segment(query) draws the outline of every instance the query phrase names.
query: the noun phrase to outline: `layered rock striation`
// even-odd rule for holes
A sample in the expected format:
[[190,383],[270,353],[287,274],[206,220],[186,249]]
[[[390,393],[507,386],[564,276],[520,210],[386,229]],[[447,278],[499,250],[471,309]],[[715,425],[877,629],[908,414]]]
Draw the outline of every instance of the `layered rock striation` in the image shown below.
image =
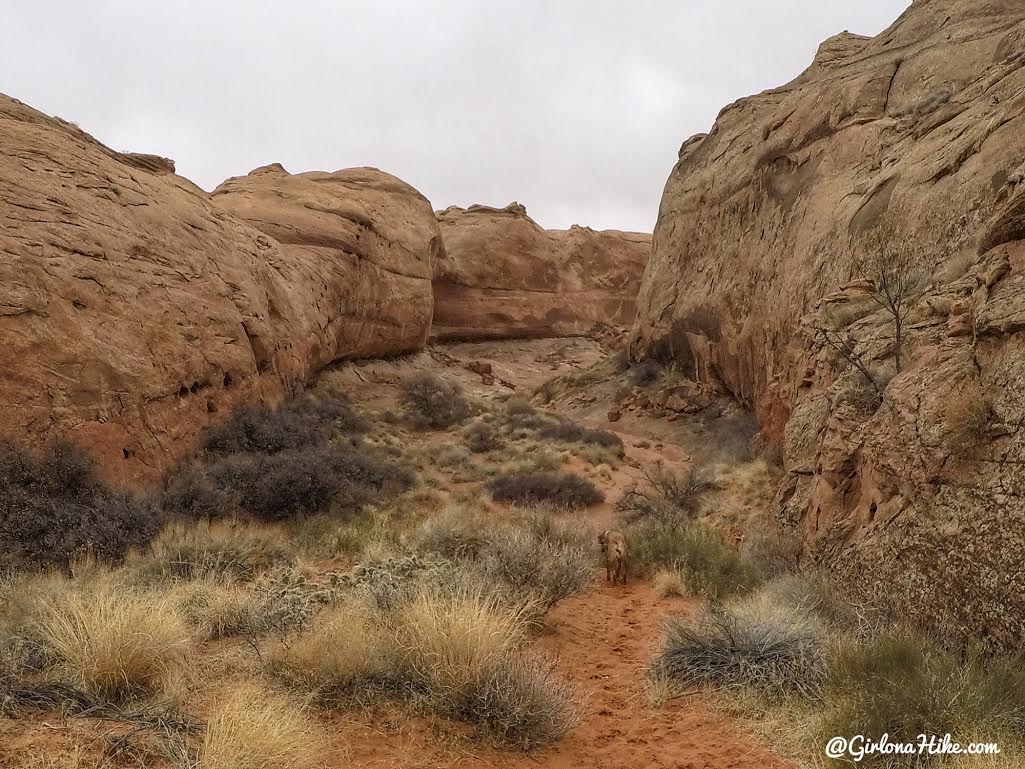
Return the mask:
[[[633,357],[674,356],[700,379],[715,379],[757,412],[765,441],[782,448],[786,475],[777,499],[779,517],[804,537],[809,558],[831,566],[849,593],[877,599],[944,636],[984,638],[1007,647],[1025,631],[1025,397],[1025,22],[1025,7],[1012,0],[917,0],[896,23],[873,39],[844,33],[823,43],[811,66],[790,84],[726,106],[709,133],[686,141],[666,186],[631,341]],[[903,366],[896,372],[894,320],[871,298],[864,261],[882,232],[890,253],[913,251],[920,269],[902,344]],[[853,365],[850,352],[871,372],[872,384]]]
[[597,325],[626,326],[632,322],[640,279],[650,252],[650,235],[639,233],[595,230],[577,226],[567,230],[545,230],[529,217],[522,205],[515,203],[501,209],[477,205],[467,209],[452,207],[437,213],[447,253],[437,264],[434,279],[435,308],[432,335],[439,339],[492,339],[585,335]]

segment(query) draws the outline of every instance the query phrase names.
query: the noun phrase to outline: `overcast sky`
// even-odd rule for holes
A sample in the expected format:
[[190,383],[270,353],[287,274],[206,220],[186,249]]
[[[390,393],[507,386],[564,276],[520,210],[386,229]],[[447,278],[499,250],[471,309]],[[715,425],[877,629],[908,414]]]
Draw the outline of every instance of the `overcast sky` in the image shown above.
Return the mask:
[[278,161],[291,171],[373,165],[404,178],[428,196],[436,208],[479,202],[498,206],[517,199],[546,228],[586,224],[597,228],[652,229],[662,189],[683,138],[708,129],[721,107],[739,97],[787,82],[807,66],[821,40],[843,30],[876,35],[909,6],[909,0],[526,0],[487,3],[450,0],[180,0],[174,3],[145,0],[9,0],[0,6],[0,91],[73,122],[116,149],[158,153],[176,159],[178,172],[210,190],[227,177]]

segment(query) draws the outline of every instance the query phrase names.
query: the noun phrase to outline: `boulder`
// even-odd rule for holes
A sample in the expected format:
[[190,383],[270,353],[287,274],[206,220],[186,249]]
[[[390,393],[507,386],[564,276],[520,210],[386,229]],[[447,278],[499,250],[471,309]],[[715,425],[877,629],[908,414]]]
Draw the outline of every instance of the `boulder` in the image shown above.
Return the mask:
[[490,339],[569,336],[587,334],[599,326],[628,326],[633,320],[637,290],[650,250],[650,234],[597,230],[576,226],[568,230],[544,230],[531,219],[522,205],[515,203],[500,209],[476,205],[467,209],[451,207],[437,214],[445,244],[445,255],[437,263],[434,278],[435,311],[432,336],[439,339]]
[[[322,367],[343,356],[402,352],[423,344],[429,323],[431,261],[440,254],[441,240],[429,203],[393,177],[367,170],[350,171],[345,183],[324,183],[324,193],[302,201],[312,208],[308,219],[295,218],[274,231],[283,242],[230,213],[227,193],[216,206],[206,192],[173,173],[173,163],[159,157],[114,152],[72,124],[46,116],[13,99],[0,96],[0,435],[34,448],[56,439],[68,439],[96,457],[108,478],[124,483],[153,480],[195,444],[199,431],[213,420],[226,419],[238,405],[275,400],[300,389]],[[404,288],[384,292],[358,276],[388,268],[403,276],[392,283]],[[398,315],[376,309],[399,296],[411,307]],[[313,238],[302,229],[310,221],[318,227]],[[333,228],[323,224],[320,216],[339,220]],[[352,266],[366,258],[368,267]]]
[[[651,260],[644,275],[630,345],[633,359],[669,355],[701,382],[719,381],[734,397],[756,411],[766,444],[782,448],[787,473],[777,496],[778,515],[804,537],[809,557],[830,565],[847,593],[888,602],[942,637],[982,637],[997,645],[1011,645],[1025,632],[1025,431],[1025,335],[1025,186],[1020,166],[1025,155],[1025,7],[1015,0],[917,0],[893,25],[872,39],[843,34],[824,43],[809,68],[792,82],[725,107],[710,131],[685,143],[664,191]],[[864,292],[866,275],[856,266],[880,231],[894,249],[907,244],[920,253],[924,275],[905,333],[902,371],[895,372],[893,321]],[[967,449],[948,438],[942,414],[968,379],[979,382],[995,424]],[[857,377],[822,329],[849,339],[885,392],[878,410],[857,408],[841,395]]]
[[443,255],[442,239],[429,201],[412,187],[394,176],[372,168],[290,174],[276,163],[224,182],[211,195],[214,205],[274,239],[283,255],[279,269],[284,282],[303,291],[296,305],[305,316],[306,331],[311,337],[309,356],[313,370],[341,358],[376,357],[417,350],[426,343],[433,311],[431,281],[434,265]]

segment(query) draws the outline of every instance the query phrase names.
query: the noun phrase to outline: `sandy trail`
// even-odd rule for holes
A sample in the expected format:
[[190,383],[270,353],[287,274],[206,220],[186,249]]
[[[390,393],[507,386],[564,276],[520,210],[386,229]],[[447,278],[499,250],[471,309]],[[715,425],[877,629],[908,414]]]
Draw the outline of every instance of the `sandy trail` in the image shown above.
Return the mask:
[[[411,716],[402,706],[384,702],[367,712],[322,712],[318,715],[333,748],[329,766],[348,769],[473,769],[485,767],[572,769],[653,767],[657,769],[788,769],[793,766],[777,756],[702,696],[685,697],[658,708],[650,707],[643,689],[644,673],[658,645],[662,623],[671,615],[696,611],[700,602],[682,599],[658,600],[649,583],[634,578],[627,586],[612,587],[604,583],[604,569],[595,569],[595,583],[586,594],[560,602],[548,617],[547,629],[535,644],[556,663],[559,673],[579,691],[582,721],[551,749],[531,755],[498,751],[480,743],[468,726],[441,719]],[[590,340],[545,340],[521,343],[453,346],[398,361],[378,361],[341,367],[324,378],[356,395],[361,406],[394,408],[396,383],[411,371],[444,368],[446,377],[458,381],[478,398],[489,399],[514,392],[527,393],[554,374],[582,369],[600,359],[602,354]],[[632,412],[612,426],[603,418],[610,396],[595,388],[570,413],[578,421],[619,432],[627,444],[629,459],[601,484],[607,501],[588,510],[580,524],[598,531],[616,522],[614,503],[626,487],[642,480],[644,470],[661,461],[677,469],[690,461],[681,441],[683,424],[668,424]],[[99,749],[103,735],[123,733],[125,726],[49,713],[14,721],[0,720],[0,768],[19,754],[54,755],[77,744]],[[512,383],[488,388],[464,367],[466,360],[493,360],[497,373]],[[235,664],[238,670],[217,685],[230,686],[235,674],[248,678],[252,672],[243,655],[236,659],[231,651],[225,659],[209,657],[213,669]],[[453,441],[457,433],[444,433],[433,438],[440,444]],[[583,471],[581,460],[575,459],[567,468]]]
[[[578,689],[583,713],[581,722],[552,749],[529,756],[492,750],[472,740],[466,727],[439,720],[416,719],[387,707],[359,717],[340,717],[330,725],[340,757],[337,766],[383,769],[389,767],[468,769],[487,767],[570,769],[610,769],[651,767],[657,769],[790,769],[792,764],[777,756],[701,696],[684,697],[657,708],[650,707],[643,688],[645,671],[659,644],[661,625],[670,615],[697,611],[701,603],[692,599],[657,599],[650,584],[635,578],[626,586],[608,586],[602,569],[595,572],[595,586],[585,594],[559,603],[548,617],[548,630],[536,645],[557,662],[558,671]],[[443,348],[447,377],[461,382],[471,393],[486,399],[495,395],[461,367],[466,360],[485,359],[494,363],[496,372],[527,392],[555,374],[586,367],[601,358],[601,352],[589,340],[545,341],[456,345]],[[597,393],[571,413],[580,423],[617,431],[625,441],[632,461],[622,466],[603,487],[607,502],[589,509],[582,524],[597,530],[616,524],[614,502],[626,487],[643,479],[643,470],[660,461],[679,469],[690,457],[674,439],[683,427],[629,413],[612,426],[603,417],[609,404]],[[387,387],[410,368],[408,360],[401,365],[375,363],[362,367],[362,379],[375,382],[379,398],[387,398]],[[439,360],[424,357],[414,365],[434,368]]]
[[345,752],[347,765],[355,767],[457,767],[467,769],[482,767],[547,767],[551,769],[613,769],[647,767],[658,769],[788,769],[793,765],[775,755],[699,696],[675,700],[659,708],[650,707],[643,690],[644,671],[657,645],[660,625],[669,615],[696,610],[698,603],[689,599],[657,600],[650,585],[636,581],[626,586],[610,586],[602,582],[585,595],[561,602],[549,617],[550,631],[539,642],[540,648],[557,661],[559,671],[579,689],[584,713],[581,723],[551,750],[529,756],[496,752],[474,744],[457,731],[439,737],[438,730],[453,727],[407,721],[390,733],[386,727],[390,714],[379,712],[367,717],[335,723],[338,749]]
[[562,672],[585,691],[587,710],[583,723],[559,744],[551,754],[541,757],[536,765],[551,767],[653,767],[669,769],[729,769],[789,767],[789,763],[774,757],[700,699],[681,699],[656,709],[649,705],[642,687],[645,669],[658,643],[659,627],[668,615],[696,609],[697,602],[656,600],[650,585],[634,581],[632,585],[613,587],[605,584],[587,595],[566,601],[554,611],[551,620],[556,633],[542,645],[559,656]]

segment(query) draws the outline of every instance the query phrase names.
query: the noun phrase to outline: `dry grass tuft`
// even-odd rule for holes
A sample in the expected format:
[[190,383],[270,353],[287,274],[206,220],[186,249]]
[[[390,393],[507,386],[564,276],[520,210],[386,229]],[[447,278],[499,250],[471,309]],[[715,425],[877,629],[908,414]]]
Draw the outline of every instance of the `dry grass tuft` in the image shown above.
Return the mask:
[[536,609],[528,603],[517,604],[497,592],[486,592],[466,579],[454,583],[414,586],[412,595],[391,608],[355,595],[328,612],[306,633],[295,636],[268,658],[268,671],[284,684],[330,708],[364,703],[378,696],[394,697],[439,715],[474,724],[488,739],[509,749],[532,750],[558,739],[576,722],[575,694],[546,661],[526,656],[522,650]]
[[199,769],[310,769],[323,765],[325,754],[324,739],[299,706],[288,699],[255,685],[243,685],[220,702],[209,720],[199,754]]
[[686,596],[688,592],[688,588],[686,579],[679,571],[671,569],[662,569],[655,573],[653,580],[654,591],[659,598]]
[[992,414],[991,404],[981,384],[977,380],[973,379],[966,382],[958,389],[950,392],[945,398],[943,406],[943,419],[953,443],[960,445],[970,444],[979,441],[984,435]]
[[369,605],[358,600],[351,600],[334,607],[320,618],[310,631],[273,651],[267,661],[270,672],[293,689],[313,696],[324,704],[338,704],[344,700],[361,694],[386,678],[394,656],[390,636],[380,617]]
[[226,584],[213,581],[197,581],[184,584],[173,592],[183,618],[194,628],[201,639],[210,640],[239,636],[251,631],[260,622],[257,613],[258,606],[250,590],[235,584]]
[[146,594],[104,580],[42,601],[34,618],[32,632],[47,663],[48,673],[101,701],[122,702],[142,697],[168,696],[185,672],[190,645],[187,628],[168,597]]
[[168,527],[152,544],[148,554],[138,562],[138,571],[143,581],[182,580],[218,580],[247,582],[276,567],[291,565],[296,559],[281,530],[232,520],[194,525],[176,524]]
[[401,663],[408,673],[409,678],[431,693],[433,698],[441,698],[448,702],[461,700],[475,685],[484,680],[524,643],[527,633],[527,608],[506,605],[493,595],[462,589],[450,595],[437,591],[421,591],[405,606],[400,609],[396,622],[396,637]]

